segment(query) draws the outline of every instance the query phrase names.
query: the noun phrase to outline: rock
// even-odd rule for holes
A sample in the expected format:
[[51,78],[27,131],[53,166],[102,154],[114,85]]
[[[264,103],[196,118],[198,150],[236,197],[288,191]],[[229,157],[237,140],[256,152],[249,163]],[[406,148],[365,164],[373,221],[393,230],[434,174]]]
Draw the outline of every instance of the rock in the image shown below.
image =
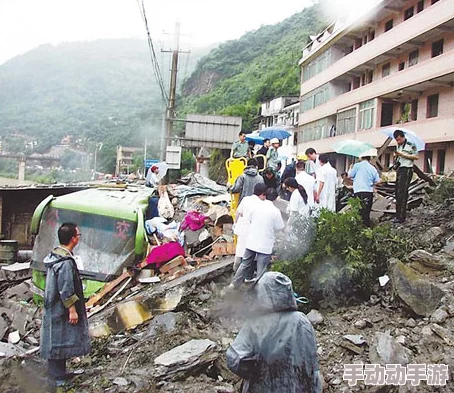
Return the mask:
[[437,242],[442,235],[444,234],[444,230],[442,228],[438,227],[432,227],[425,231],[419,238],[420,242],[425,246],[433,246],[433,244]]
[[363,329],[367,327],[368,325],[367,321],[363,320],[359,320],[354,323],[354,326],[359,329]]
[[407,266],[398,260],[394,258],[390,260],[390,274],[392,279],[392,283],[394,291],[400,299],[418,315],[429,317],[438,307],[445,294],[439,287],[423,278],[413,269]]
[[123,386],[121,387],[127,386],[129,385],[129,381],[124,378],[120,377],[116,377],[113,381],[113,385],[114,384],[118,386]]
[[236,391],[232,385],[227,385],[225,386],[216,386],[214,387],[215,393],[235,393]]
[[339,341],[339,346],[348,350],[349,350],[354,353],[360,355],[358,354],[362,354],[364,352],[364,348],[358,346],[348,341],[341,341],[340,343]]
[[439,337],[447,343],[450,343],[450,334],[448,329],[444,328],[439,325],[435,323],[433,323],[430,327],[433,332]]
[[405,336],[401,335],[397,337],[396,337],[395,341],[400,344],[402,345],[406,345],[405,344],[406,339]]
[[16,356],[22,354],[22,352],[14,345],[9,343],[1,342],[0,343],[0,358],[4,357],[8,358],[9,357]]
[[429,337],[433,335],[433,334],[432,330],[430,326],[424,326],[421,330],[421,335],[424,337]]
[[372,340],[371,346],[369,352],[369,357],[372,364],[376,364],[380,363],[384,366],[387,364],[397,364],[406,365],[410,362],[406,354],[403,346],[395,341],[393,337],[388,334],[380,332],[376,332]]
[[415,250],[409,255],[409,259],[414,262],[420,263],[424,266],[434,270],[445,270],[445,265],[441,259],[428,252],[424,250]]
[[157,367],[156,372],[157,379],[173,380],[186,377],[185,376],[193,374],[195,371],[205,367],[212,363],[218,358],[219,354],[216,344],[210,340],[206,339],[200,340],[192,340],[169,351],[157,357],[154,362]]
[[8,338],[8,342],[12,344],[17,344],[20,340],[20,335],[19,331],[14,331],[10,333],[9,332]]
[[411,328],[417,327],[416,326],[416,321],[412,318],[410,318],[406,321],[405,326]]
[[444,323],[449,317],[449,315],[444,308],[439,308],[433,312],[430,318],[431,322],[437,323]]
[[365,343],[366,343],[366,341],[362,335],[344,335],[343,338],[351,342],[356,345],[361,345]]
[[324,322],[324,318],[323,316],[318,310],[312,309],[307,315],[307,317],[311,323],[311,324],[315,326]]
[[0,341],[2,340],[6,333],[8,329],[8,324],[0,314]]
[[168,313],[162,314],[155,316],[151,322],[150,322],[147,336],[152,337],[158,334],[160,330],[166,333],[169,333],[175,330],[177,325],[178,321],[182,319],[180,313],[169,312]]
[[23,282],[8,289],[2,293],[2,297],[6,298],[4,299],[9,299],[14,298],[18,301],[23,301],[27,302],[31,300],[33,296],[28,283],[28,280]]
[[340,385],[342,382],[343,381],[339,378],[335,378],[334,380],[330,381],[330,384],[335,385]]

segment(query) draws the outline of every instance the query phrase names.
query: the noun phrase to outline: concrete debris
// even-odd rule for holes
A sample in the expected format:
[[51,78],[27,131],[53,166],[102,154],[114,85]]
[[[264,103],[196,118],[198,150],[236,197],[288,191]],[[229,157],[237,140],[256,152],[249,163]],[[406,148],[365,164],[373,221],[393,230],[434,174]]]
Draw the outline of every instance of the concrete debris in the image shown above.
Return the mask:
[[28,280],[27,280],[4,291],[2,297],[5,299],[11,299],[13,298],[18,301],[23,301],[27,302],[31,300],[32,298],[32,294],[30,290],[30,284]]
[[429,247],[433,244],[437,242],[443,235],[445,232],[442,228],[437,226],[438,227],[434,227],[430,228],[420,235],[419,240],[421,245],[425,247]]
[[448,313],[443,307],[439,308],[433,312],[430,318],[431,322],[438,323],[436,324],[443,323],[449,318],[449,314]]
[[409,361],[408,357],[402,345],[396,342],[394,338],[388,334],[380,332],[376,332],[372,340],[371,346],[369,352],[369,359],[372,364],[380,364],[384,366],[387,364],[396,364],[407,365]]
[[324,318],[323,316],[318,310],[312,309],[307,315],[307,317],[311,323],[311,324],[315,326],[323,323],[324,322]]
[[165,333],[169,333],[176,330],[177,324],[183,317],[180,313],[169,312],[164,314],[158,315],[153,318],[149,325],[147,336],[151,337],[155,336],[161,332]]
[[202,369],[212,363],[218,358],[219,354],[217,346],[213,341],[206,339],[200,340],[192,340],[169,351],[157,357],[154,362],[157,367],[156,376],[158,379],[173,380],[183,378],[188,375],[194,374],[198,370]]
[[364,348],[358,346],[350,342],[346,341],[341,341],[340,343],[339,341],[339,346],[348,350],[358,355],[362,354],[364,352]]
[[400,299],[418,315],[429,317],[439,306],[442,299],[445,295],[442,289],[422,277],[413,269],[407,266],[398,260],[390,259],[390,274],[394,291]]
[[416,326],[416,321],[412,318],[410,318],[406,321],[405,326],[411,328],[417,327]]
[[373,327],[373,324],[368,320],[362,319],[355,321],[354,326],[358,329],[364,329],[368,327]]

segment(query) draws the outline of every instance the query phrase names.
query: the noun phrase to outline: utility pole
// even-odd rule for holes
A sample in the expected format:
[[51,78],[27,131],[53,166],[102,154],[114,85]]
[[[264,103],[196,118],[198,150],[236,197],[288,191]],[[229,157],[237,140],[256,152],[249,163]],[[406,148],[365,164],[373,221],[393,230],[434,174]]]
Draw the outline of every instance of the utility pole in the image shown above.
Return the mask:
[[173,125],[175,117],[175,111],[176,89],[177,85],[178,63],[180,53],[190,53],[188,52],[183,52],[179,50],[180,42],[180,23],[178,21],[175,25],[173,50],[162,50],[162,52],[172,53],[171,72],[170,79],[169,100],[167,104],[165,120],[165,135],[163,145],[164,145],[161,151],[161,161],[165,160],[165,154],[166,148],[170,143],[171,139],[173,136]]

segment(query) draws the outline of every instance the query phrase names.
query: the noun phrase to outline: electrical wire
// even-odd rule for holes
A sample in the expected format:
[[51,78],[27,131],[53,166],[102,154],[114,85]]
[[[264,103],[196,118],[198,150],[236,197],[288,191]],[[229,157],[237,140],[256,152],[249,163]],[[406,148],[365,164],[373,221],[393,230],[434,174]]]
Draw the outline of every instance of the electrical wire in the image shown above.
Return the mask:
[[138,0],[137,1],[139,8],[145,27],[147,35],[148,46],[149,46],[150,57],[153,67],[154,74],[157,82],[160,89],[163,101],[167,104],[168,100],[169,100],[167,92],[164,83],[162,75],[157,58],[156,53],[153,42],[148,25],[147,17],[143,0],[141,2]]

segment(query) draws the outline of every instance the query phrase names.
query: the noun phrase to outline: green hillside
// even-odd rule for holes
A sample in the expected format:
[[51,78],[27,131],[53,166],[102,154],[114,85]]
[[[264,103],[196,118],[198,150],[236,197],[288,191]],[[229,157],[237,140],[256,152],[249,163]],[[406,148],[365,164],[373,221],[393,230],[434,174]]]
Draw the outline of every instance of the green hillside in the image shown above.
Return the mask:
[[[36,151],[43,152],[67,135],[72,136],[78,147],[87,151],[93,151],[96,143],[103,142],[103,147],[99,154],[98,168],[111,171],[115,160],[113,153],[117,144],[143,146],[146,132],[149,140],[155,140],[148,148],[157,151],[159,143],[155,143],[161,129],[161,120],[164,106],[154,77],[147,44],[144,40],[123,39],[119,40],[102,40],[90,42],[66,43],[55,46],[43,45],[0,66],[0,134],[3,138],[4,151],[24,152],[26,142],[37,141]],[[199,50],[189,56],[183,57],[181,62],[183,69],[180,77],[184,77],[184,70],[192,71],[197,60],[201,57]],[[162,71],[164,77],[169,77],[165,73],[169,67],[165,64]],[[209,50],[201,50],[204,55]]]
[[302,11],[275,25],[264,26],[255,31],[249,32],[237,40],[227,42],[222,44],[200,60],[195,71],[183,86],[183,99],[180,108],[181,113],[198,113],[230,115],[243,117],[243,129],[252,130],[258,113],[259,103],[281,95],[299,95],[300,70],[297,63],[301,57],[303,48],[310,34],[316,34],[328,24],[323,18],[319,5],[315,5]]

